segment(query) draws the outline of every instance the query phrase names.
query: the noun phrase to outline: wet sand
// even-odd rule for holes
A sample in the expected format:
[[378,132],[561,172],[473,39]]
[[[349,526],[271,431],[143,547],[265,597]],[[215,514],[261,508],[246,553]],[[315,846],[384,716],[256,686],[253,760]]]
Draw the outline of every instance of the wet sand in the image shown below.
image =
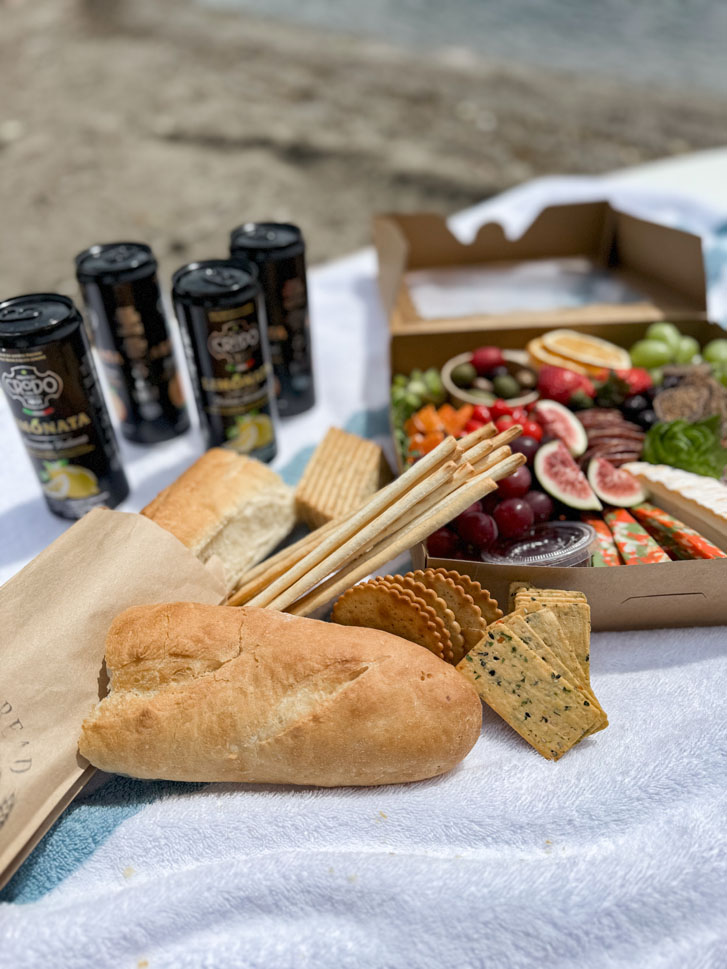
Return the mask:
[[51,5],[25,0],[0,0],[0,196],[3,249],[0,264],[0,296],[56,288],[74,295],[73,254],[93,242],[127,238],[148,241],[159,255],[165,277],[183,261],[225,254],[229,229],[244,219],[296,220],[305,230],[312,262],[343,254],[369,241],[371,213],[395,209],[453,211],[536,175],[550,173],[596,173],[718,144],[724,132],[725,100],[686,91],[679,94],[483,60],[459,50],[419,56],[379,43],[202,8],[180,0],[57,0]]

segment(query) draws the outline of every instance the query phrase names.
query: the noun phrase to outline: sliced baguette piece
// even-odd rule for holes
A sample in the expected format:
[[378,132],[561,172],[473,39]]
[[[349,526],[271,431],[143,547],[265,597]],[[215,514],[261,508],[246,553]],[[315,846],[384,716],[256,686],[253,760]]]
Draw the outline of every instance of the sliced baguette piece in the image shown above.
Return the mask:
[[265,557],[291,530],[295,523],[294,493],[275,472],[259,461],[223,448],[214,448],[208,451],[143,509],[141,513],[172,533],[205,563],[213,555],[219,556],[224,565],[228,590],[234,588],[245,571]]
[[463,759],[477,740],[481,725],[481,706],[475,690],[455,669],[418,645],[378,630],[335,625],[261,609],[177,603],[134,607],[115,617],[106,640],[106,662],[112,690],[84,722],[79,747],[81,754],[101,769],[137,777],[193,781],[279,783],[324,786],[364,786],[414,781],[445,773]]

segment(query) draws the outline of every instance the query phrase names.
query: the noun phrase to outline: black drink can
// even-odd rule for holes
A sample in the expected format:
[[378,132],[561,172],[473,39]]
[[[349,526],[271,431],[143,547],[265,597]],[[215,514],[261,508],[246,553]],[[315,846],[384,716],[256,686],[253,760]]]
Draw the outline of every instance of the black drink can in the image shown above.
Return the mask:
[[257,265],[265,299],[269,337],[279,415],[285,417],[301,413],[314,406],[315,398],[308,304],[304,239],[298,226],[281,223],[246,223],[231,231],[230,250],[233,259],[247,259]]
[[11,413],[42,486],[46,501],[51,511],[62,518],[77,519],[96,506],[116,507],[128,494],[129,488],[123,471],[111,422],[101,392],[81,314],[69,298],[55,294],[32,294],[0,302],[0,383],[9,402]]
[[186,431],[190,425],[168,325],[165,317],[157,276],[157,263],[149,246],[138,243],[114,243],[93,246],[76,256],[76,271],[90,320],[94,341],[111,389],[113,405],[119,417],[123,436],[136,443],[149,444],[170,439]]
[[264,311],[256,269],[253,265],[229,260],[209,260],[189,264],[179,269],[173,276],[173,300],[193,379],[202,428],[208,447],[223,446],[265,461],[272,460],[276,453],[275,427],[276,411]]

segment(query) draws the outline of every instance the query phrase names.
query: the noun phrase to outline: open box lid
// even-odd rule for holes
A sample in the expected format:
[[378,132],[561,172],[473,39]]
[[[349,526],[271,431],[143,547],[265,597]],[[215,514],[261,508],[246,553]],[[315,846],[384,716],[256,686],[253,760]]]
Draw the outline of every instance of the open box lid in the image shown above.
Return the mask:
[[[642,220],[613,209],[606,201],[554,206],[544,209],[520,239],[508,240],[499,222],[482,225],[471,245],[462,243],[453,235],[442,216],[430,213],[381,215],[374,218],[374,239],[378,255],[380,288],[392,335],[564,325],[706,319],[706,285],[701,240],[697,235]],[[410,289],[421,271],[473,267],[506,279],[508,271],[544,267],[548,260],[551,265],[589,266],[600,283],[591,292],[609,292],[609,283],[627,296],[620,301],[588,301],[578,306],[518,307],[459,315],[427,315],[418,309]],[[488,276],[483,274],[479,292],[487,287]]]

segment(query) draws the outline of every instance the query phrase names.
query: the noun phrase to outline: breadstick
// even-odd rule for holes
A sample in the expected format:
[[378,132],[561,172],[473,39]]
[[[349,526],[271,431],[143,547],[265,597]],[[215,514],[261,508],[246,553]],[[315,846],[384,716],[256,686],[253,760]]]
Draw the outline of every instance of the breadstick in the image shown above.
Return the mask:
[[[390,501],[392,493],[396,494],[402,490],[402,481],[405,488],[450,458],[461,459],[461,450],[454,438],[448,437],[400,477],[381,489],[358,509],[348,515],[327,523],[248,571],[242,578],[241,583],[227,601],[227,605],[236,606],[249,603],[251,599],[259,594],[296,564],[334,530],[350,520],[376,499],[381,503]],[[415,474],[410,473],[418,468]]]
[[[461,513],[474,502],[496,488],[496,482],[484,471],[452,493],[446,501],[439,501],[435,507],[420,514],[410,523],[404,526],[348,566],[326,580],[285,610],[295,615],[308,615],[364,577],[424,539]],[[497,467],[501,477],[511,473],[525,462],[525,455],[513,454]]]
[[338,568],[355,557],[366,548],[375,543],[386,528],[395,523],[410,509],[417,507],[420,502],[442,487],[450,483],[457,466],[455,461],[447,462],[433,473],[426,476],[412,488],[373,517],[367,508],[369,521],[359,528],[353,519],[344,523],[264,591],[248,603],[252,606],[272,608],[282,610]]

